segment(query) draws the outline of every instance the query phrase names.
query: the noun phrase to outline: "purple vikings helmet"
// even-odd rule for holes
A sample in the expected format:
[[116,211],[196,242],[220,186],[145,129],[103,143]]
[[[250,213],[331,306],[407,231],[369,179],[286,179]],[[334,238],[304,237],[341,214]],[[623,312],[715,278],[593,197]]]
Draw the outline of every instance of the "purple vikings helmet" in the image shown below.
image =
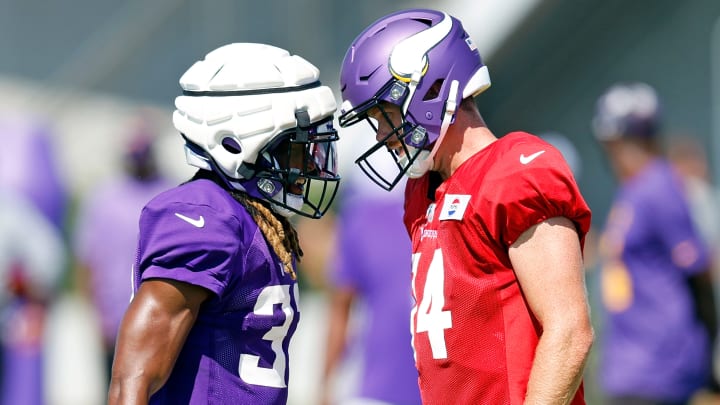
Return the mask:
[[[479,94],[491,85],[488,70],[483,63],[476,47],[457,19],[441,11],[413,9],[393,13],[381,18],[366,29],[353,41],[346,54],[342,66],[340,81],[343,103],[341,108],[340,125],[346,127],[367,120],[377,133],[378,125],[367,113],[377,107],[387,121],[392,123],[383,105],[390,103],[400,107],[402,114],[402,124],[398,127],[392,126],[392,131],[359,157],[356,162],[375,183],[388,190],[392,189],[404,174],[412,178],[420,177],[432,167],[433,156],[448,127],[454,120],[456,109],[463,99]],[[393,170],[389,172],[378,169],[378,151],[387,150],[385,143],[392,136],[402,139],[402,151],[389,151],[395,163]],[[387,159],[383,152],[381,159]]]
[[619,83],[612,86],[597,100],[596,113],[592,121],[592,126],[596,139],[600,141],[610,141],[622,138],[649,139],[655,137],[659,130],[660,118],[660,102],[654,89],[646,83],[634,82],[636,83]]
[[[338,137],[332,122],[336,104],[331,90],[319,82],[319,70],[300,56],[289,54],[286,50],[269,45],[249,43],[235,43],[220,47],[190,67],[179,80],[184,94],[176,98],[173,123],[185,140],[187,164],[217,173],[229,186],[270,202],[277,213],[288,216],[294,213],[313,218],[320,218],[330,206],[336,194],[340,178],[337,172],[336,143]],[[301,159],[296,155],[303,151]]]

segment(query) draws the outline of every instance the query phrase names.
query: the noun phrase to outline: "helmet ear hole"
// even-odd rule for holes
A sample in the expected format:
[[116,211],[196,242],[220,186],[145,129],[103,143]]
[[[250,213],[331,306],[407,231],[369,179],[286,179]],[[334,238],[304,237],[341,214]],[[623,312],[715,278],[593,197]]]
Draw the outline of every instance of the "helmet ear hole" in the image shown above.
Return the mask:
[[230,153],[235,154],[239,154],[242,152],[242,148],[238,142],[233,138],[229,137],[225,137],[222,141],[221,143],[224,149]]
[[439,97],[440,93],[440,91],[444,82],[444,78],[438,78],[428,90],[424,96],[423,101],[433,100]]

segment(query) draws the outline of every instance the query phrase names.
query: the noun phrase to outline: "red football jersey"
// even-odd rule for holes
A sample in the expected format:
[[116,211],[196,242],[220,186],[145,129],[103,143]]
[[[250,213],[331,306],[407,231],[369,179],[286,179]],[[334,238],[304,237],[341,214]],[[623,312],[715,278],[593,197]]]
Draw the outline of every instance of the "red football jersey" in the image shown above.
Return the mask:
[[[539,138],[526,133],[516,132],[502,137],[463,163],[450,178],[440,184],[429,199],[430,175],[408,181],[406,188],[405,223],[412,240],[413,256],[413,292],[415,303],[411,321],[415,354],[423,403],[433,405],[460,404],[521,404],[524,399],[535,350],[541,331],[525,300],[509,259],[508,248],[528,228],[549,218],[563,215],[575,223],[582,242],[590,226],[591,213],[578,188],[571,172],[559,151]],[[582,386],[572,404],[584,404]]]

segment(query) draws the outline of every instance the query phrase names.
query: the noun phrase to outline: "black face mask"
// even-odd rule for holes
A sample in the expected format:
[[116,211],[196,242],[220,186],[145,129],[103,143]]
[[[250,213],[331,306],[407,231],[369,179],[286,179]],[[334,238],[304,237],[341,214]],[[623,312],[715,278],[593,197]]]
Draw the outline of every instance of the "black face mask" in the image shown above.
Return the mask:
[[[258,179],[258,190],[268,199],[281,206],[301,215],[313,218],[319,218],[328,210],[336,195],[340,179],[337,168],[336,142],[338,138],[337,132],[332,125],[332,117],[310,125],[306,111],[298,111],[296,115],[298,126],[284,131],[276,137],[274,141],[261,150],[254,168]],[[303,207],[299,210],[288,203],[288,194],[303,197]]]

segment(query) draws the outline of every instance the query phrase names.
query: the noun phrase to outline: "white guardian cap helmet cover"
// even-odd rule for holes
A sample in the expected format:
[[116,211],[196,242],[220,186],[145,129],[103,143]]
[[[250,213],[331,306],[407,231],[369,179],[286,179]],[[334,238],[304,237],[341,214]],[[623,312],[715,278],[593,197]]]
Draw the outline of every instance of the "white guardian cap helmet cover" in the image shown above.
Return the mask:
[[[331,90],[319,82],[319,70],[306,60],[283,49],[269,45],[252,43],[233,43],[216,49],[191,66],[179,80],[183,94],[175,99],[174,126],[184,136],[187,162],[192,166],[216,172],[230,187],[271,202],[275,211],[284,215],[295,213],[318,219],[326,212],[335,196],[340,178],[337,172],[336,142],[338,137],[332,123],[336,102]],[[304,150],[301,167],[290,164],[291,154],[296,154],[300,147]],[[302,191],[297,191],[298,183]]]

